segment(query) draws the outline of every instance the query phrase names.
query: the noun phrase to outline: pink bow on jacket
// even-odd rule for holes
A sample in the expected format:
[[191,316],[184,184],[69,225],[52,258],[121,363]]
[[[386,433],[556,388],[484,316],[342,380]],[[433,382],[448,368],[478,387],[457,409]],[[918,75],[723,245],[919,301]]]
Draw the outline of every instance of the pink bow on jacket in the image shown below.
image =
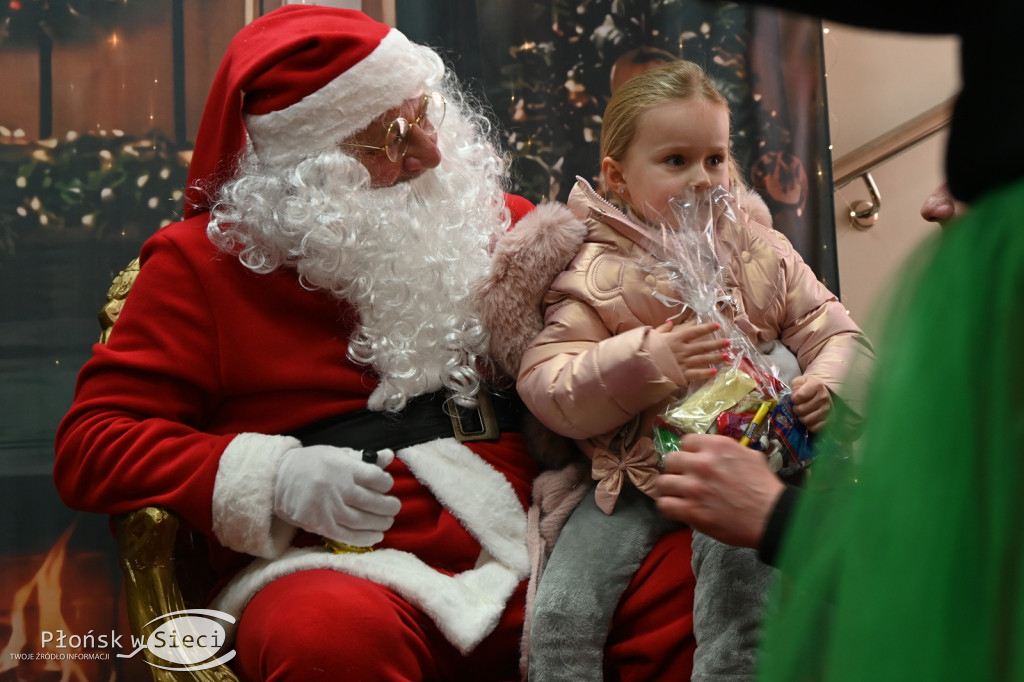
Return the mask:
[[595,494],[598,507],[607,514],[611,514],[626,478],[630,480],[639,490],[644,491],[650,488],[659,472],[657,467],[658,457],[652,438],[642,436],[628,450],[624,450],[617,454],[603,449],[595,454],[592,461],[592,477],[599,481]]

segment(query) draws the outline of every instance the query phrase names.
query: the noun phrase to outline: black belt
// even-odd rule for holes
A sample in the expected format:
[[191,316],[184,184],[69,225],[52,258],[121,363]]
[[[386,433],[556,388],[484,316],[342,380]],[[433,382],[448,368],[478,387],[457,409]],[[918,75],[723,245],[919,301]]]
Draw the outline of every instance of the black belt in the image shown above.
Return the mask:
[[399,449],[441,438],[453,437],[462,442],[497,439],[502,431],[521,433],[525,407],[517,395],[495,395],[482,390],[478,396],[478,405],[475,409],[458,406],[444,391],[418,396],[408,401],[405,408],[397,413],[360,410],[319,421],[290,433],[306,445],[326,444],[361,450]]

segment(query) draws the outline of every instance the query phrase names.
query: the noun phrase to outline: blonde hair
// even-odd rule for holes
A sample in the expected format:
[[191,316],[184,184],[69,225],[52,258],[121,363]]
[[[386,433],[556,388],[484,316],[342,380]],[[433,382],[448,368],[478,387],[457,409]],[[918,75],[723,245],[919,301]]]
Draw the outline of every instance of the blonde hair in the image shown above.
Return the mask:
[[[705,71],[696,63],[685,60],[677,60],[646,71],[629,79],[613,94],[605,110],[600,139],[600,159],[608,157],[620,162],[624,158],[636,135],[639,117],[650,109],[673,101],[700,98],[710,103],[723,106],[731,114],[729,102],[713,83]],[[729,172],[736,189],[744,184],[730,147],[729,160]],[[605,198],[621,207],[622,201],[615,192],[610,192],[602,175],[600,189]]]

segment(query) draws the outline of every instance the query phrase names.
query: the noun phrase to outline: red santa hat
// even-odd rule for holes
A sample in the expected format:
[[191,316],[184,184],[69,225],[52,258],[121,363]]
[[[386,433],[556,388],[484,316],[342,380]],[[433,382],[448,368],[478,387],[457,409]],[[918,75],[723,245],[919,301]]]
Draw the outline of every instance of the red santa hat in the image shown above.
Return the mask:
[[445,70],[436,52],[411,42],[401,33],[357,11],[310,5],[287,5],[249,23],[232,40],[214,79],[199,128],[189,172],[185,211],[186,218],[206,210],[214,191],[235,173],[239,153],[243,151],[249,138],[259,159],[270,166],[284,166],[310,154],[330,148],[363,129],[384,112],[438,84]]

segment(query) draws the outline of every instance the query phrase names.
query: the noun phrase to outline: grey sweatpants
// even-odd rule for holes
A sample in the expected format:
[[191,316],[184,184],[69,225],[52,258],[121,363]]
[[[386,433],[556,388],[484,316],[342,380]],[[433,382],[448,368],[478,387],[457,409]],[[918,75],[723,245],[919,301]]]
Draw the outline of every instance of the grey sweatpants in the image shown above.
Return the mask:
[[694,530],[692,544],[692,565],[696,580],[693,621],[697,645],[691,682],[744,682],[755,679],[756,659],[762,611],[775,570],[761,562],[754,550],[726,545]]
[[[630,486],[625,486],[613,514],[608,516],[598,508],[593,494],[585,495],[567,521],[550,556],[535,595],[529,643],[529,682],[598,682],[603,679],[603,651],[611,619],[622,593],[657,540],[679,524],[665,520],[657,511],[652,499]],[[760,562],[753,550],[727,546],[695,531],[692,543],[693,554],[692,565],[696,580],[693,621],[697,647],[691,681],[696,682],[736,682],[753,680],[761,613],[775,570]]]
[[550,555],[536,591],[530,629],[528,679],[532,682],[600,682],[603,678],[603,652],[612,617],[621,596],[641,564],[660,537],[681,524],[667,520],[659,514],[652,499],[629,484],[621,492],[613,514],[607,515],[598,508],[593,492],[585,495],[567,520]]

